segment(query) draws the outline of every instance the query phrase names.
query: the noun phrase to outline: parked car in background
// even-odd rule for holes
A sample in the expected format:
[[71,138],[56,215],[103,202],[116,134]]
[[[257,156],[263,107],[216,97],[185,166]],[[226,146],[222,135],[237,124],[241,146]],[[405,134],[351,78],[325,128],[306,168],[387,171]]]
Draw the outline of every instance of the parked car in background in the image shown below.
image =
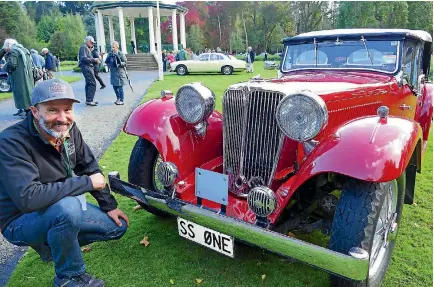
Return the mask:
[[222,53],[203,53],[196,59],[189,60],[183,61],[177,61],[170,64],[170,71],[175,72],[179,75],[185,75],[189,73],[193,73],[198,72],[202,73],[205,72],[217,72],[221,73],[225,75],[231,75],[235,71],[241,71],[245,69],[246,63],[233,57],[232,58]]
[[[283,40],[285,47],[278,80],[256,78],[229,86],[221,99],[222,113],[215,111],[216,97],[212,91],[200,83],[182,85],[175,96],[169,91],[162,91],[162,98],[149,101],[134,110],[124,126],[125,133],[139,137],[129,159],[128,182],[120,180],[118,172],[108,173],[111,190],[135,200],[148,211],[158,216],[177,215],[179,235],[233,258],[235,239],[304,262],[330,272],[332,286],[377,287],[383,281],[395,246],[404,204],[412,204],[415,194],[416,172],[420,173],[427,148],[433,113],[432,101],[433,85],[428,80],[432,50],[432,37],[428,32],[399,29],[346,29],[305,33]],[[319,246],[288,236],[288,232],[310,233],[315,230],[329,236],[328,246]]]
[[8,74],[7,72],[3,72],[2,69],[6,62],[5,61],[3,57],[0,61],[0,93],[9,92],[11,91],[11,86],[9,83],[8,78]]

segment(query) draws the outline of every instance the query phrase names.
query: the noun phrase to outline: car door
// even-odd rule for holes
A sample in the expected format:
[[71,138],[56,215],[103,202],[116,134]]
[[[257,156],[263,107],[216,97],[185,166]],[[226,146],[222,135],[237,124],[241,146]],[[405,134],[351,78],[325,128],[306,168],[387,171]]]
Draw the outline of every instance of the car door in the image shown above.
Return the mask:
[[209,63],[209,53],[205,53],[200,55],[198,60],[195,61],[195,72],[206,72],[207,70],[207,66]]
[[210,62],[208,66],[208,72],[220,72],[221,70],[222,64],[220,60],[219,59],[219,55],[215,53],[211,53],[210,56]]
[[421,61],[421,53],[422,45],[417,40],[409,39],[404,42],[402,68],[406,78],[408,82],[407,85],[404,85],[402,91],[402,96],[401,100],[398,105],[398,106],[401,111],[401,116],[412,119],[414,119],[418,100],[422,95],[420,92],[419,81],[419,77],[422,76]]

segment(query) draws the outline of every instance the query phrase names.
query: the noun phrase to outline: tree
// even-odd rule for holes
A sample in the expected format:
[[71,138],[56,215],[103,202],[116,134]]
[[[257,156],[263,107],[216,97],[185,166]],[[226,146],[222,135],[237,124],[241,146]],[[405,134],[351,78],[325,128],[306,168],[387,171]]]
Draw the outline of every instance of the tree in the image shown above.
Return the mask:
[[189,30],[189,33],[187,33],[186,42],[187,40],[188,45],[192,50],[196,52],[202,50],[204,47],[204,37],[202,29],[197,25],[192,25]]
[[55,18],[53,17],[47,16],[43,16],[39,22],[37,26],[37,32],[36,37],[37,35],[37,40],[42,41],[48,43],[50,39],[50,38],[56,30],[56,25]]
[[0,26],[3,30],[2,34],[16,39],[20,43],[26,47],[37,47],[35,23],[30,19],[23,8],[19,2],[0,2]]
[[413,29],[417,29],[426,31],[433,35],[433,2],[429,1],[421,1],[416,2],[408,1],[407,3],[408,7],[408,11],[411,11],[411,15],[408,19],[408,28]]
[[[77,54],[79,49],[83,42],[83,40],[86,35],[83,22],[79,15],[74,15],[68,14],[62,17],[58,17],[55,19],[56,25],[56,32],[51,36],[49,44],[49,50],[53,53],[64,59],[76,59]],[[74,29],[69,28],[74,26]]]
[[296,1],[291,3],[290,11],[292,11],[293,17],[295,19],[296,27],[296,32],[297,34],[311,31],[320,29],[323,19],[324,12],[326,9],[327,2],[323,1]]

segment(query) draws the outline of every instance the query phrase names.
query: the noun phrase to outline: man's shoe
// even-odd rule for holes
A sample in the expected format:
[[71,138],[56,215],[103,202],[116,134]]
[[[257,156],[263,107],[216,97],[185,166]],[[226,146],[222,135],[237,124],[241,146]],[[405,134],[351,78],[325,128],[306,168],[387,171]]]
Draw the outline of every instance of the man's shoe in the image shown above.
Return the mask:
[[16,112],[18,113],[13,114],[13,116],[21,116],[21,114],[25,111],[22,109],[20,109]]
[[106,283],[102,280],[96,278],[87,273],[78,276],[67,278],[62,279],[56,276],[54,279],[54,287],[104,287]]
[[106,88],[106,86],[104,85],[99,88],[102,89]]
[[86,105],[93,106],[97,106],[97,102],[86,102],[85,101]]

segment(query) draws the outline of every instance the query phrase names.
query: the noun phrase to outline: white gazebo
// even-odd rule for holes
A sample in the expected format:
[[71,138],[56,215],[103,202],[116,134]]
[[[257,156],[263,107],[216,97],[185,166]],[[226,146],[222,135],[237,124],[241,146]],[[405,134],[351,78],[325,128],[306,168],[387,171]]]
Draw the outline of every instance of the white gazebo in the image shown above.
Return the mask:
[[[121,51],[127,54],[127,45],[125,33],[124,17],[130,18],[131,28],[131,37],[135,44],[137,50],[137,45],[134,22],[134,18],[145,18],[152,19],[149,23],[149,48],[151,54],[156,54],[155,44],[158,43],[159,50],[161,47],[161,37],[160,22],[157,15],[157,2],[149,1],[133,1],[129,2],[111,2],[92,5],[91,10],[95,17],[96,39],[98,48],[100,52],[106,53],[106,36],[104,32],[103,16],[108,17],[109,23],[109,39],[111,44],[114,41],[119,41]],[[159,3],[159,17],[170,16],[172,23],[173,49],[178,50],[178,30],[176,18],[180,16],[180,42],[183,47],[186,48],[185,27],[185,15],[188,10],[182,6]],[[117,16],[119,20],[120,34],[120,39],[114,39],[113,21],[112,16]]]

